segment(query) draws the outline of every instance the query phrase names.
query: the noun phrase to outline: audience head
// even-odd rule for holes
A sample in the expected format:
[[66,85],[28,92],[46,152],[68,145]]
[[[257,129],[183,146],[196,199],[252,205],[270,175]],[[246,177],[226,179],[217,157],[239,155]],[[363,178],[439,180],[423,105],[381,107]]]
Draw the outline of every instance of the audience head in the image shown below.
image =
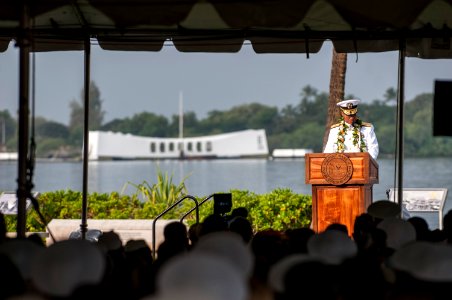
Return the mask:
[[46,245],[46,243],[41,236],[37,233],[32,233],[26,238],[31,241],[37,245],[43,247],[47,246]]
[[248,282],[244,278],[240,271],[228,259],[221,255],[214,254],[213,252],[199,252],[195,251],[188,254],[178,256],[171,260],[163,266],[157,277],[156,286],[156,296],[148,299],[197,300],[228,300],[232,299],[239,300],[244,300],[248,299]]
[[3,213],[0,212],[0,243],[6,240],[7,227],[6,226],[6,221],[4,217]]
[[19,268],[7,254],[0,252],[0,267],[1,265],[0,278],[1,285],[0,294],[0,299],[11,299],[15,298],[18,299],[22,299],[22,295],[26,292],[27,288],[27,284],[23,277]]
[[38,255],[45,250],[45,248],[28,239],[11,239],[0,245],[0,254],[5,254],[13,262],[20,272],[23,279],[27,281],[31,279],[31,266]]
[[230,218],[239,217],[248,218],[248,213],[249,215],[248,209],[245,207],[238,207],[234,209],[233,209],[230,215],[232,217]]
[[368,247],[372,242],[372,233],[375,228],[375,223],[373,220],[372,216],[367,213],[363,213],[355,218],[353,233],[353,238],[357,245],[359,249],[364,249]]
[[386,218],[399,218],[401,214],[401,210],[399,205],[397,203],[387,200],[378,200],[369,205],[367,209],[367,213],[371,216],[372,216],[375,222],[377,223]]
[[218,232],[210,233],[201,237],[196,245],[192,249],[191,251],[197,253],[209,253],[219,257],[228,262],[240,271],[244,278],[249,278],[251,275],[254,263],[253,255],[249,247],[243,240],[241,236],[236,233],[224,231],[222,232]]
[[152,257],[152,253],[151,249],[144,239],[139,239],[137,240],[131,240],[127,241],[125,247],[124,246],[125,253],[128,258],[132,257],[141,258],[141,261],[151,264],[153,259]]
[[441,244],[422,241],[414,241],[399,248],[389,259],[389,266],[396,270],[405,272],[420,280],[435,282],[452,282],[452,250],[450,246],[446,244]]
[[418,240],[422,240],[426,241],[430,240],[430,232],[427,221],[423,218],[416,216],[412,217],[410,217],[407,221],[412,224],[415,229],[416,233],[416,239]]
[[[282,297],[276,299],[292,300],[305,299],[341,299],[339,296],[339,286],[338,281],[341,279],[338,273],[340,269],[339,266],[327,264],[321,261],[315,259],[313,260],[300,261],[294,264],[287,269],[284,278],[284,291],[281,293]],[[307,291],[302,287],[306,287],[310,291]],[[309,295],[316,295],[313,297]]]
[[202,223],[195,223],[191,225],[188,230],[188,237],[190,242],[192,246],[196,244],[199,239],[201,233]]
[[94,243],[84,240],[64,240],[53,244],[37,254],[31,267],[31,279],[35,287],[46,296],[63,298],[71,296],[76,290],[86,286],[96,285],[100,284],[105,274],[106,266],[106,261],[105,256],[99,248]]
[[178,221],[174,221],[167,224],[164,228],[164,241],[158,246],[157,253],[157,260],[160,264],[177,255],[185,252],[189,250],[189,245],[188,232],[186,226],[182,223]]
[[188,245],[188,235],[186,225],[178,221],[174,221],[167,224],[164,228],[163,234],[164,234],[165,241],[170,241],[180,243],[187,243]]
[[327,264],[337,265],[341,264],[345,260],[354,257],[357,253],[357,245],[347,234],[342,231],[336,230],[327,230],[318,234],[314,235],[309,239],[307,244],[308,254]]
[[282,232],[271,229],[268,229],[257,232],[254,236],[251,242],[251,247],[252,251],[257,258],[264,257],[266,261],[271,263],[276,261],[287,254],[287,250],[285,240],[285,236]]
[[243,217],[237,216],[232,219],[229,224],[229,230],[236,233],[240,235],[245,243],[249,243],[251,240],[253,236],[253,229],[251,224],[249,220]]
[[388,260],[387,265],[395,271],[396,279],[394,285],[394,294],[400,298],[396,299],[441,299],[448,298],[447,295],[450,294],[450,287],[452,283],[452,251],[449,245],[441,243],[435,243],[424,241],[414,241],[403,246],[394,253]]
[[284,292],[285,288],[284,283],[284,279],[288,270],[295,265],[300,263],[307,262],[318,261],[313,257],[305,253],[303,254],[293,254],[286,256],[278,261],[270,268],[268,276],[267,283],[273,292],[280,294]]
[[224,217],[221,216],[217,214],[211,214],[204,219],[202,225],[200,232],[200,236],[208,234],[214,232],[222,231],[226,231],[228,230],[228,226],[227,222]]
[[452,210],[450,210],[444,215],[443,220],[443,229],[444,235],[447,241],[450,243],[452,242]]
[[381,221],[376,227],[382,230],[386,233],[386,243],[387,247],[396,250],[402,246],[408,243],[416,240],[416,232],[414,226],[410,223],[408,221],[396,218],[386,218]]
[[313,229],[307,228],[296,228],[294,229],[290,229],[286,230],[285,234],[287,238],[287,242],[288,248],[289,253],[307,253],[307,243],[310,237],[311,238],[314,234],[315,236],[315,232]]
[[104,253],[107,253],[113,251],[118,251],[123,249],[122,241],[121,240],[118,234],[113,231],[107,231],[109,232],[105,232],[101,235],[99,237],[97,244]]
[[275,263],[288,254],[288,246],[286,242],[285,233],[271,229],[266,230],[258,231],[253,237],[250,244],[255,260],[255,265],[253,273],[253,278],[258,282],[266,282],[269,269]]
[[346,225],[339,223],[331,223],[333,224],[329,224],[325,230],[336,230],[344,232],[347,235],[349,235],[348,229]]

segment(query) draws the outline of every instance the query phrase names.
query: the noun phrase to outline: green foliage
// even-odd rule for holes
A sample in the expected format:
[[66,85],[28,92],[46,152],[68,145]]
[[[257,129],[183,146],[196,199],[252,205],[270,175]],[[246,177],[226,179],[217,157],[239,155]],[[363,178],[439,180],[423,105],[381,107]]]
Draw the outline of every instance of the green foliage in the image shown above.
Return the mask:
[[81,151],[83,143],[83,126],[77,126],[70,129],[70,133],[68,138],[68,142],[71,146],[78,147],[80,150]]
[[[293,193],[290,189],[277,189],[268,194],[256,195],[252,198],[245,197],[238,197],[234,204],[235,207],[245,206],[249,211],[249,215],[255,231],[271,228],[277,230],[284,230],[292,228],[309,227],[311,220],[311,209],[312,201],[310,196],[302,195]],[[233,193],[233,199],[235,199],[235,195]]]
[[[200,124],[195,113],[190,111],[191,112],[184,112],[183,117],[183,135],[187,137],[199,135],[205,132],[200,128]],[[168,130],[168,136],[173,137],[179,136],[179,125],[180,115],[172,115]]]
[[145,112],[141,112],[143,113],[136,114],[131,118],[127,118],[121,121],[116,119],[102,126],[101,129],[105,131],[113,131],[125,133],[130,133],[136,135],[142,136],[146,136],[163,137],[168,136],[168,130],[169,124],[167,119],[163,116],[159,116],[153,113]]
[[[138,198],[145,203],[143,209],[149,214],[154,216],[173,205],[177,201],[187,194],[187,189],[185,185],[185,180],[191,175],[188,175],[177,185],[173,183],[173,175],[168,175],[168,172],[163,173],[157,165],[157,182],[152,185],[145,180],[138,184],[127,182],[122,189],[122,194],[130,186],[135,188],[133,195],[133,197]],[[178,211],[174,211],[170,213],[174,215]]]
[[305,123],[312,122],[324,127],[325,125],[327,115],[328,103],[328,94],[324,93],[324,92],[319,94],[316,89],[308,85],[303,89],[301,94],[302,98],[298,106],[298,109],[300,113],[299,121]]
[[[59,191],[41,194],[38,199],[40,210],[44,218],[45,222],[49,222],[52,219],[72,219],[80,218],[81,214],[81,208],[82,198],[80,192],[73,191],[67,190],[69,191]],[[30,232],[41,231],[43,232],[46,224],[41,221],[35,210],[32,207],[27,215],[26,230]],[[15,231],[17,220],[16,215],[9,215],[5,217],[7,224],[8,231]]]
[[307,123],[304,127],[299,127],[295,130],[291,132],[284,132],[272,135],[268,139],[269,145],[273,145],[273,149],[277,146],[277,148],[308,148],[313,149],[314,152],[322,152],[323,142],[319,137],[323,135],[326,128],[322,125],[311,123]]
[[39,157],[51,157],[53,152],[60,148],[60,147],[64,147],[66,144],[64,139],[58,138],[46,138],[41,141],[37,141],[36,155]]
[[[68,127],[70,133],[69,137],[72,145],[77,145],[80,147],[82,146],[83,136],[79,133],[83,133],[84,119],[85,121],[84,113],[84,98],[85,100],[84,90],[82,89],[79,101],[73,100],[70,103],[71,112],[70,116],[69,129]],[[100,95],[100,91],[96,84],[92,81],[89,88],[89,130],[97,130],[101,127],[105,113],[102,109],[102,101]]]
[[155,201],[167,203],[168,207],[172,205],[183,195],[187,193],[186,187],[184,182],[185,180],[184,178],[178,186],[174,185],[172,180],[173,176],[168,176],[168,173],[162,174],[160,169],[158,173],[158,178],[157,182],[152,190],[152,197]]
[[15,149],[15,146],[17,143],[16,133],[17,129],[17,125],[16,121],[12,118],[8,110],[2,110],[4,111],[0,111],[0,145],[5,141],[7,147],[8,148],[4,150],[14,151],[11,149]]
[[[255,231],[271,228],[278,230],[310,226],[311,218],[311,196],[296,194],[288,189],[277,189],[268,194],[258,195],[248,191],[232,190],[233,208],[246,207],[249,212],[249,218]],[[152,201],[141,201],[137,193],[130,195],[125,195],[115,192],[109,194],[101,193],[93,193],[88,195],[87,204],[87,219],[153,219],[171,205],[163,201],[152,203]],[[82,192],[67,190],[58,191],[42,193],[38,199],[41,211],[47,223],[54,219],[81,219],[82,205]],[[36,232],[45,231],[46,224],[41,222],[35,210],[31,209],[27,215],[26,230],[30,232]],[[161,218],[167,219],[180,218],[195,205],[189,198],[180,205]],[[200,222],[209,215],[213,213],[213,201],[208,200],[199,208]],[[15,215],[6,215],[7,230],[12,232],[16,231],[17,219]],[[186,218],[187,223],[192,225],[195,221],[195,211]],[[199,203],[203,199],[197,199]]]
[[[104,119],[105,113],[102,109],[102,101],[100,97],[100,91],[95,82],[91,80],[89,88],[89,130],[96,130],[100,128]],[[71,110],[71,117],[69,123],[69,129],[72,130],[83,125],[85,118],[84,105],[85,107],[85,92],[83,89],[80,93],[80,101],[72,100],[70,104]]]
[[[308,85],[302,89],[298,103],[285,106],[279,109],[256,103],[240,105],[225,111],[211,110],[205,119],[198,120],[194,112],[184,112],[184,137],[215,134],[252,128],[262,128],[266,130],[268,143],[270,151],[276,148],[310,148],[317,152],[322,150],[328,104],[328,95]],[[432,118],[433,94],[420,94],[413,99],[405,102],[404,127],[404,156],[409,157],[442,156],[452,156],[451,137],[432,137]],[[376,99],[371,102],[361,102],[358,114],[363,121],[373,123],[380,146],[380,157],[391,157],[395,156],[397,108],[395,104],[396,89],[388,88],[383,96],[383,100]],[[70,152],[79,155],[83,141],[83,105],[73,100],[71,104],[71,122],[66,131],[63,125],[40,118],[36,118],[36,124],[38,157],[46,157],[50,150],[57,151],[61,146],[61,140],[46,141],[50,139],[62,138],[65,144],[75,147]],[[148,112],[142,112],[130,118],[116,119],[102,126],[102,130],[118,131],[142,136],[177,137],[179,132],[179,115],[173,115],[171,119]],[[91,88],[91,108],[90,123],[93,130],[102,121],[104,113],[101,108],[100,92],[94,84]],[[16,122],[7,111],[0,111],[0,120],[6,121],[6,143],[9,149],[17,148]]]
[[251,104],[236,106],[227,111],[222,112],[214,110],[208,113],[208,117],[200,122],[200,129],[203,134],[214,134],[218,130],[221,132],[227,132],[248,129],[266,128],[270,133],[276,125],[278,116],[278,110],[274,107],[270,107],[257,103],[251,103]]
[[394,88],[392,87],[387,89],[384,95],[384,100],[385,102],[389,102],[393,101],[396,102],[397,98],[397,90]]
[[51,121],[49,121],[43,118],[37,117],[35,120],[35,126],[36,136],[39,137],[56,138],[63,139],[67,137],[69,133],[68,127],[63,124],[57,122]]
[[[277,230],[284,230],[294,228],[307,227],[311,224],[312,200],[311,196],[293,193],[290,189],[281,189],[275,190],[268,194],[263,194],[259,195],[248,191],[238,190],[231,190],[233,202],[233,209],[239,207],[243,207],[247,208],[252,225],[255,232],[262,230],[271,228]],[[206,217],[213,213],[213,201],[209,200],[200,207],[199,212],[201,221]],[[189,225],[195,223],[195,211],[186,218]],[[190,203],[186,207],[186,212],[194,205]]]

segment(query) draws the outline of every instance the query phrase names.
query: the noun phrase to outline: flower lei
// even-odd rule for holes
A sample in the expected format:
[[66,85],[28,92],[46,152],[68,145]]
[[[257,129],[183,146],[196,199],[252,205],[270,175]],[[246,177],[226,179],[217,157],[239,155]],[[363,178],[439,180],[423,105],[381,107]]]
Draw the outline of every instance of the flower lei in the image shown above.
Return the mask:
[[[353,145],[357,147],[359,143],[359,148],[360,152],[365,152],[367,151],[367,147],[365,143],[363,134],[361,132],[362,122],[359,118],[350,126],[353,126],[353,131],[352,135],[353,139]],[[348,129],[350,125],[347,124],[341,116],[340,123],[340,127],[338,132],[336,144],[338,153],[343,153],[345,150],[345,136]]]

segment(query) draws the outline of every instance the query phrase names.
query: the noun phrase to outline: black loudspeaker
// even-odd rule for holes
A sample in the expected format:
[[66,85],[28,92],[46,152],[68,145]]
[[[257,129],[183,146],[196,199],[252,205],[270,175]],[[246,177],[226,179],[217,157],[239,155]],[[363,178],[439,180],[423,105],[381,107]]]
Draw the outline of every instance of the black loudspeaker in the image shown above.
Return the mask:
[[452,136],[452,124],[451,120],[452,114],[452,81],[444,81],[436,80],[435,85],[433,107],[433,136]]
[[214,214],[221,215],[223,215],[231,211],[232,205],[232,194],[230,193],[217,193],[215,194],[214,195]]

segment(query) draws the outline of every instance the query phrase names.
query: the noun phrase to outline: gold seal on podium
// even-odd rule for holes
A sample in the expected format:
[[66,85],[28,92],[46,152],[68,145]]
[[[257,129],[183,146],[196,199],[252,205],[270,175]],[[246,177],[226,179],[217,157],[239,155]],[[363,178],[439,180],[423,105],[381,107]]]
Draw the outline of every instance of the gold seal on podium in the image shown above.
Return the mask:
[[327,156],[322,163],[321,167],[321,171],[323,176],[326,181],[334,185],[341,185],[347,182],[351,177],[353,173],[353,166],[351,161],[346,155],[339,153],[332,153]]

